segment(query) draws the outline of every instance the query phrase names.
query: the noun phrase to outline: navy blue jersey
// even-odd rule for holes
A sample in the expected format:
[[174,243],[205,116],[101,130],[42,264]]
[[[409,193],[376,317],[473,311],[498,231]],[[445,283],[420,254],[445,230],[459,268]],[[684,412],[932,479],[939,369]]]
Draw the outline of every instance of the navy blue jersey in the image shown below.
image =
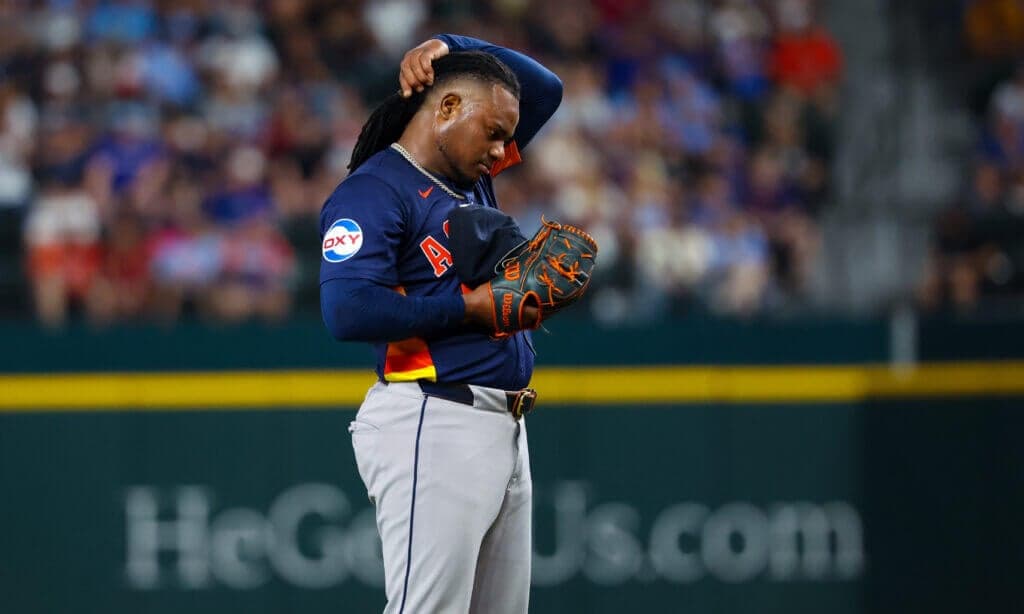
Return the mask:
[[[412,381],[421,379],[446,383],[467,383],[511,390],[527,387],[532,373],[534,355],[528,331],[497,341],[485,333],[471,332],[460,324],[463,305],[459,295],[462,291],[449,248],[446,224],[450,211],[460,204],[390,147],[368,159],[337,187],[321,211],[321,301],[328,327],[339,338],[372,341],[377,351],[377,375],[385,381]],[[528,56],[470,37],[446,34],[435,37],[445,42],[451,51],[479,50],[492,54],[515,71],[521,86],[519,123],[504,160],[491,169],[493,174],[519,161],[519,151],[527,146],[560,104],[563,86],[557,76]],[[466,195],[468,202],[498,208],[490,175],[484,175],[468,193],[446,183],[452,190]],[[391,295],[392,291],[419,298],[410,306]],[[412,333],[419,336],[395,341]],[[364,291],[368,283],[374,292]]]
[[[371,157],[337,187],[322,209],[320,222],[322,242],[321,283],[334,279],[368,280],[411,297],[457,295],[463,291],[448,247],[447,224],[449,213],[460,204],[390,147]],[[412,381],[421,379],[452,383],[468,383],[512,390],[528,386],[533,367],[533,353],[527,331],[497,341],[485,333],[457,331],[387,343],[376,343],[378,377],[386,381]],[[467,202],[496,207],[491,177],[485,174],[466,195]]]

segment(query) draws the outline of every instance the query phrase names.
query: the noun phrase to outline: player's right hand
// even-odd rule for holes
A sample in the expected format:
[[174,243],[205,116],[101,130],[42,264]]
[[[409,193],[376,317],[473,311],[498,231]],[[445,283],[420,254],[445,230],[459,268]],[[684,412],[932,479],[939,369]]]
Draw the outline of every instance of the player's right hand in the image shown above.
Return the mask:
[[436,39],[429,39],[410,50],[405,54],[401,62],[399,76],[400,90],[403,97],[410,97],[413,91],[421,92],[427,87],[433,84],[434,74],[432,66],[432,61],[449,53],[449,48],[444,42]]

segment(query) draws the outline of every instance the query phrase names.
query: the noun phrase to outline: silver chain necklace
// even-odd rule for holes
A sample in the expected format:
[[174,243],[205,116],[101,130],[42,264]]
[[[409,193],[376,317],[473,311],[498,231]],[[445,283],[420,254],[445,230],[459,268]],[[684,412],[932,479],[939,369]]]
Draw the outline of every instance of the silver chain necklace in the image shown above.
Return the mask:
[[434,184],[441,188],[447,194],[458,200],[466,200],[466,196],[458,193],[454,191],[447,186],[439,179],[422,167],[411,155],[406,149],[396,142],[391,144],[391,148],[398,152],[402,157],[421,173],[431,180]]

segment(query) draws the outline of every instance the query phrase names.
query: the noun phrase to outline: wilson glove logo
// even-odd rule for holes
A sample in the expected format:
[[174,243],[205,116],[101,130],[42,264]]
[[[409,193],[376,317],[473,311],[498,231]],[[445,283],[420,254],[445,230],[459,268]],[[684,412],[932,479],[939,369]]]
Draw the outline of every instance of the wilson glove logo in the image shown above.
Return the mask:
[[363,233],[359,225],[353,220],[345,218],[335,221],[325,234],[322,249],[324,260],[333,263],[343,262],[357,253],[363,244]]
[[512,315],[514,296],[510,292],[503,295],[501,311],[503,324],[506,328],[511,326],[511,313]]

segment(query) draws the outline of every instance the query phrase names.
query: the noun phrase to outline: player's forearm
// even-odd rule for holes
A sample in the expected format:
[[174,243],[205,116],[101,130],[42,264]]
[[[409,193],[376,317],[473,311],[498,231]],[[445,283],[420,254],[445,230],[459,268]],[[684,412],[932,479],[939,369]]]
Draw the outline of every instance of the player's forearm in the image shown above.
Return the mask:
[[444,42],[448,46],[450,51],[482,51],[492,54],[508,66],[516,74],[521,86],[520,109],[520,122],[515,135],[515,140],[519,149],[523,149],[558,108],[562,98],[563,88],[561,80],[551,71],[538,62],[526,55],[476,38],[450,34],[444,34],[433,37]]
[[465,316],[465,305],[461,296],[429,297],[407,297],[387,288],[368,282],[357,280],[334,279],[321,284],[321,303],[322,315],[326,326],[334,338],[344,341],[387,342],[451,331],[460,327]]

